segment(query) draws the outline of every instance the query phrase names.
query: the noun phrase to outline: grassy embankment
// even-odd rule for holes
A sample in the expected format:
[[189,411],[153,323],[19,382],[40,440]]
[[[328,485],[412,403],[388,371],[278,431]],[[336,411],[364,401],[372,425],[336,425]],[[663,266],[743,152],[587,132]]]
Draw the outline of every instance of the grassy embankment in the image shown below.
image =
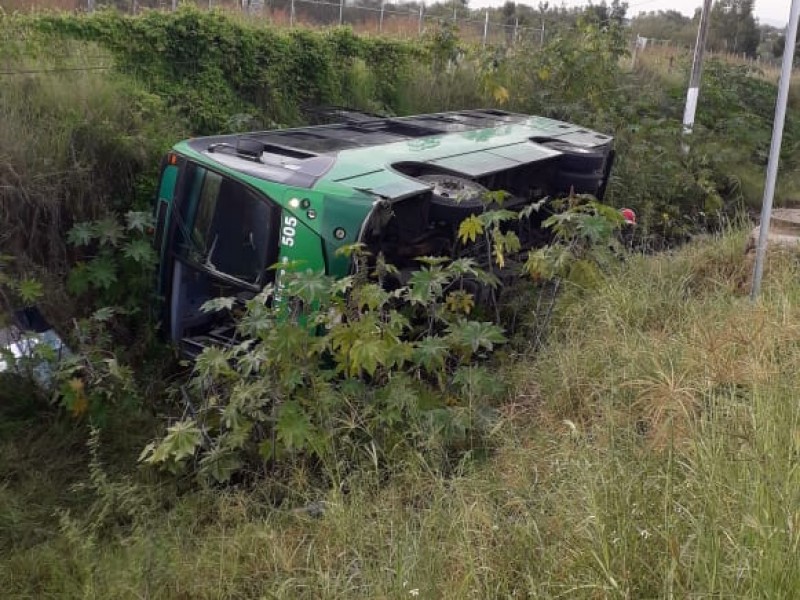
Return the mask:
[[[94,473],[95,491],[68,492],[62,485],[81,463],[76,433],[40,423],[7,436],[3,444],[3,588],[8,597],[292,598],[387,597],[459,598],[472,597],[661,597],[699,595],[746,598],[791,598],[800,586],[800,465],[800,408],[796,396],[800,359],[798,260],[795,256],[772,255],[763,301],[751,305],[745,294],[750,265],[742,256],[743,236],[733,233],[667,255],[631,259],[581,303],[562,309],[558,335],[539,356],[523,356],[504,374],[517,382],[503,410],[505,420],[496,433],[497,451],[486,463],[468,464],[456,477],[444,478],[424,468],[423,458],[387,482],[367,471],[351,489],[322,491],[303,484],[303,474],[296,475],[282,507],[271,507],[275,483],[249,490],[209,490],[177,495],[170,485],[134,484]],[[313,501],[328,503],[319,519],[298,508]],[[48,518],[48,512],[69,507],[82,516]],[[14,430],[5,408],[4,431]]]
[[[299,470],[287,480],[264,482],[251,489],[199,489],[191,482],[136,469],[136,455],[158,427],[148,408],[112,416],[89,452],[87,428],[33,396],[19,381],[3,379],[0,388],[0,582],[4,597],[126,598],[341,597],[646,597],[702,595],[791,598],[800,585],[800,468],[800,408],[793,392],[798,386],[798,261],[790,255],[771,256],[763,302],[752,306],[745,296],[750,266],[743,254],[743,235],[733,232],[666,255],[630,258],[595,289],[558,308],[553,336],[542,353],[516,355],[496,375],[513,382],[488,459],[468,460],[446,477],[421,455],[387,472],[366,470],[342,488],[319,488],[312,474]],[[135,73],[92,70],[16,76],[0,89],[0,125],[4,138],[18,142],[0,151],[1,248],[48,285],[50,314],[66,323],[81,307],[61,283],[75,258],[60,240],[69,223],[148,202],[158,153],[204,119],[222,119],[222,108],[241,108],[221,86],[218,105],[193,104],[191,72],[179,87],[152,64]],[[674,181],[703,171],[681,164],[662,138],[634,137],[632,117],[673,116],[679,106],[650,73],[639,73],[644,99],[607,105],[601,93],[589,104],[572,92],[586,74],[559,53],[539,76],[540,95],[525,96],[522,62],[488,75],[470,63],[449,72],[421,62],[398,89],[381,89],[369,63],[354,59],[345,81],[320,90],[299,87],[284,107],[270,104],[261,119],[290,114],[297,100],[348,100],[367,109],[382,103],[402,113],[496,102],[498,76],[515,108],[534,110],[551,102],[553,114],[625,123],[617,132],[624,144],[614,201],[661,206],[682,189]],[[107,54],[96,45],[50,40],[7,54],[8,67],[44,69],[86,65],[86,58]],[[635,87],[637,81],[611,75],[598,88]],[[715,110],[730,108],[731,98],[712,87]],[[749,156],[753,148],[726,148],[724,132],[712,141],[726,151]],[[4,29],[6,47],[15,41],[13,29]],[[558,79],[569,67],[574,82]],[[309,506],[325,506],[319,518]]]

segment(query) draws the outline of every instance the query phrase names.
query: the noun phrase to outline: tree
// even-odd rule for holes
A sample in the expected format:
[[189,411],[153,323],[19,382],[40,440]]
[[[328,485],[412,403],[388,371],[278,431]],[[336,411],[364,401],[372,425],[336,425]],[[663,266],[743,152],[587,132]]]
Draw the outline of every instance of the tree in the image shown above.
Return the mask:
[[709,47],[715,50],[731,52],[735,54],[744,53],[752,57],[756,56],[757,50],[760,40],[760,34],[757,22],[753,14],[753,0],[717,0],[713,6],[710,18],[709,31]]
[[695,42],[699,18],[693,22],[692,18],[686,16],[675,10],[642,13],[631,21],[631,31],[643,37],[661,40],[667,40],[685,46],[690,46]]
[[[781,33],[772,39],[772,45],[771,49],[772,53],[775,58],[781,58],[784,52],[786,40],[786,33]],[[796,52],[800,52],[800,39],[796,46]]]
[[599,4],[590,4],[585,10],[587,15],[597,20],[601,25],[606,26],[612,23],[621,24],[624,20],[628,7],[628,3],[617,0],[613,0],[609,6],[604,0]]

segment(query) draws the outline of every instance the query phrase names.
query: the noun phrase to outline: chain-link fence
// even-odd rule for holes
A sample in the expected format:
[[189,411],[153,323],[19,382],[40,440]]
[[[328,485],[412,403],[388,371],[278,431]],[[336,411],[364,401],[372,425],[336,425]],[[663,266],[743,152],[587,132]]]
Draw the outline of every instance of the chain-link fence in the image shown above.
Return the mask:
[[533,25],[530,20],[521,22],[518,17],[497,11],[470,10],[459,1],[449,4],[438,3],[428,6],[420,2],[394,3],[384,0],[187,0],[87,0],[0,0],[0,6],[6,10],[54,9],[91,11],[110,7],[133,14],[146,10],[175,10],[180,4],[191,3],[202,9],[220,9],[232,11],[279,26],[321,27],[343,25],[349,26],[359,33],[385,34],[395,37],[411,38],[420,36],[434,28],[447,24],[455,27],[461,39],[475,43],[510,46],[523,40],[543,45],[555,24],[548,26],[544,19]]

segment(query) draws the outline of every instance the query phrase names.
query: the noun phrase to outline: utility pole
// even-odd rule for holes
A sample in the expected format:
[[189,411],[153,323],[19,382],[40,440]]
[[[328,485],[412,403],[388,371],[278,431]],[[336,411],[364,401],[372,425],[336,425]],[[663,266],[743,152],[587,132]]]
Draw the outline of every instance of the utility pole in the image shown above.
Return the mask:
[[685,110],[683,120],[683,130],[684,134],[691,134],[693,128],[698,99],[703,63],[706,42],[711,9],[711,0],[704,0],[695,48],[690,80],[689,86],[687,92]]
[[768,163],[762,207],[760,229],[755,262],[751,295],[751,300],[755,300],[759,295],[768,240],[774,194],[778,170],[782,139],[796,44],[798,24],[800,13],[800,0],[792,0],[789,22],[787,27],[778,95],[776,105],[769,159]]

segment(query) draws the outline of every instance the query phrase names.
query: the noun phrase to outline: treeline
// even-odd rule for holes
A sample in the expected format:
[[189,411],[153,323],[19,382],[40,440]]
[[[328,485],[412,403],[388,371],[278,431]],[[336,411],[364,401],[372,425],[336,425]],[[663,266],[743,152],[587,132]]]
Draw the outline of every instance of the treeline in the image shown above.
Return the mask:
[[[781,56],[783,51],[782,33],[780,29],[759,23],[753,12],[754,0],[715,0],[710,17],[707,45],[711,51],[746,55],[752,58],[770,58]],[[693,17],[688,17],[675,10],[655,11],[641,14],[631,20],[631,30],[640,36],[664,41],[686,47],[693,46],[696,40],[700,17],[699,7]]]
[[[652,11],[630,18],[628,14],[629,3],[619,0],[603,1],[580,7],[567,7],[542,0],[535,6],[507,0],[502,6],[474,9],[469,6],[468,0],[443,1],[430,4],[419,1],[361,0],[345,0],[341,10],[337,0],[55,0],[4,0],[2,8],[7,11],[46,9],[83,10],[111,8],[130,13],[153,9],[168,10],[178,5],[193,5],[203,9],[212,8],[234,10],[277,18],[279,22],[289,22],[292,11],[297,22],[316,25],[332,25],[341,22],[351,25],[370,25],[385,19],[408,19],[409,25],[423,17],[426,24],[432,21],[463,23],[469,21],[483,23],[488,12],[488,22],[493,28],[504,27],[509,31],[538,30],[542,32],[541,39],[573,27],[581,20],[604,24],[616,23],[627,25],[632,34],[684,47],[691,47],[695,42],[700,15],[699,7],[691,18],[676,10]],[[710,50],[766,59],[782,56],[785,36],[781,29],[759,23],[754,14],[754,0],[715,0],[711,15],[708,44]],[[416,27],[408,27],[409,32],[416,31]]]
[[[555,5],[548,1],[540,2],[537,7],[508,0],[500,7],[474,9],[469,6],[468,0],[459,0],[429,3],[418,1],[356,0],[345,0],[343,9],[347,23],[375,20],[382,8],[387,15],[394,13],[407,13],[410,17],[420,14],[420,8],[427,19],[446,21],[484,20],[488,11],[490,24],[504,26],[554,31],[575,25],[581,18],[600,23],[623,22],[627,12],[628,4],[619,0],[606,1],[581,7],[569,7]],[[170,9],[175,5],[194,5],[200,8],[236,9],[251,13],[270,13],[290,10],[291,0],[169,0],[4,0],[3,7],[9,11],[39,9],[84,10],[110,8],[130,13],[151,9]],[[320,24],[332,24],[337,22],[339,17],[338,0],[295,0],[295,9],[307,19]]]

